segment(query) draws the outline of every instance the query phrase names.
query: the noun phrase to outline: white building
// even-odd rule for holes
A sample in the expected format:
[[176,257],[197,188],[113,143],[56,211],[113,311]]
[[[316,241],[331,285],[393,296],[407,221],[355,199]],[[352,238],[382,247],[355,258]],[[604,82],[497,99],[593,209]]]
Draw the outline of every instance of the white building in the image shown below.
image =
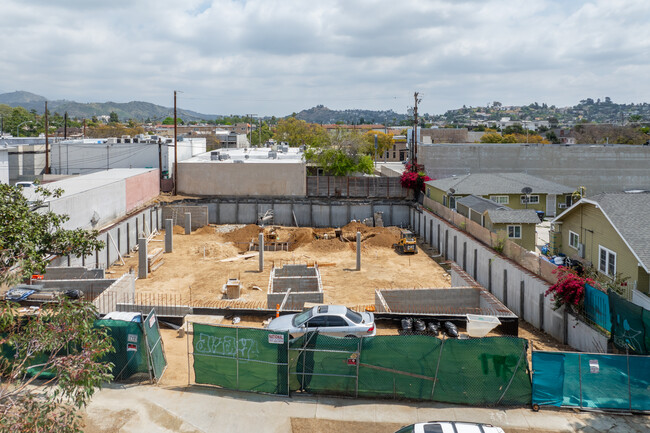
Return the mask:
[[[116,138],[68,140],[53,144],[51,148],[51,174],[84,174],[116,168],[159,168],[160,163],[163,175],[172,175],[175,152],[173,139],[158,136],[140,135],[132,138],[128,136]],[[181,137],[178,142],[178,161],[183,161],[206,151],[206,139],[194,137]]]

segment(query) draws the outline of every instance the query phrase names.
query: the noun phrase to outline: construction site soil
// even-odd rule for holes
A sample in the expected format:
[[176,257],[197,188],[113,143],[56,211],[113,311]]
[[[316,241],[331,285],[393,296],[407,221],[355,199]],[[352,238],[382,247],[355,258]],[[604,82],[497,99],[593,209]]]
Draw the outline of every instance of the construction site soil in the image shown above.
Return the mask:
[[[396,253],[392,245],[399,240],[399,229],[395,227],[370,227],[353,222],[340,229],[340,237],[336,237],[335,229],[273,227],[278,245],[286,243],[289,251],[265,251],[264,271],[259,273],[258,252],[248,252],[252,245],[257,243],[260,227],[252,225],[205,226],[185,236],[183,227],[173,227],[173,252],[164,255],[164,264],[146,277],[136,281],[136,293],[142,297],[169,296],[168,302],[198,306],[213,306],[225,300],[221,289],[229,278],[238,278],[242,284],[241,297],[228,302],[265,303],[271,268],[290,263],[318,263],[321,274],[325,303],[351,306],[373,304],[375,289],[428,287],[437,288],[450,288],[450,277],[428,254],[403,255]],[[118,275],[131,268],[138,269],[137,252],[125,258],[125,265],[110,267],[108,274]],[[361,271],[356,271],[356,231],[361,232]],[[163,248],[164,232],[153,238],[148,247],[149,253],[158,248]],[[266,227],[267,234],[272,228]]]

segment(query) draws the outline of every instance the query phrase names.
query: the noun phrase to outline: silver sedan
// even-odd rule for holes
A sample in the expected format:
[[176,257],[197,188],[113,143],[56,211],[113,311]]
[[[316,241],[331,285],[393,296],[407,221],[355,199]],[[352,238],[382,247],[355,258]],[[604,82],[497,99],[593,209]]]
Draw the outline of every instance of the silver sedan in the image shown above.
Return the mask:
[[376,333],[374,318],[374,314],[366,312],[359,313],[339,305],[319,305],[311,308],[300,313],[281,316],[272,320],[268,326],[268,330],[289,331],[291,338],[296,338],[308,332],[317,331],[323,334],[342,337],[357,337],[374,336]]

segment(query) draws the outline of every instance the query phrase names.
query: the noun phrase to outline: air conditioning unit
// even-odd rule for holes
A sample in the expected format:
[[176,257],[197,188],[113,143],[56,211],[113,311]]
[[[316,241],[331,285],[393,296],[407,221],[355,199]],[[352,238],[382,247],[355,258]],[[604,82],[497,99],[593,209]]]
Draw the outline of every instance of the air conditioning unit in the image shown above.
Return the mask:
[[567,207],[566,203],[560,203],[558,206],[558,208],[563,209],[567,208]]
[[578,243],[578,255],[579,257],[584,259],[585,257],[585,244],[581,243]]

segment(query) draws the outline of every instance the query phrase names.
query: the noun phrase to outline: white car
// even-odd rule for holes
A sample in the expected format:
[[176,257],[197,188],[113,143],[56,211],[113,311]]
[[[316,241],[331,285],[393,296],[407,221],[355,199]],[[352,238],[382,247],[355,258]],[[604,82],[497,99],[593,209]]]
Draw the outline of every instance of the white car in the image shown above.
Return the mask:
[[395,433],[505,433],[501,428],[486,424],[455,421],[432,421],[413,424],[401,428]]
[[311,308],[300,313],[281,316],[272,320],[268,326],[268,330],[289,331],[291,338],[296,338],[308,332],[318,331],[322,334],[343,337],[357,337],[374,336],[376,333],[374,318],[374,314],[366,312],[359,313],[339,305],[319,305]]

